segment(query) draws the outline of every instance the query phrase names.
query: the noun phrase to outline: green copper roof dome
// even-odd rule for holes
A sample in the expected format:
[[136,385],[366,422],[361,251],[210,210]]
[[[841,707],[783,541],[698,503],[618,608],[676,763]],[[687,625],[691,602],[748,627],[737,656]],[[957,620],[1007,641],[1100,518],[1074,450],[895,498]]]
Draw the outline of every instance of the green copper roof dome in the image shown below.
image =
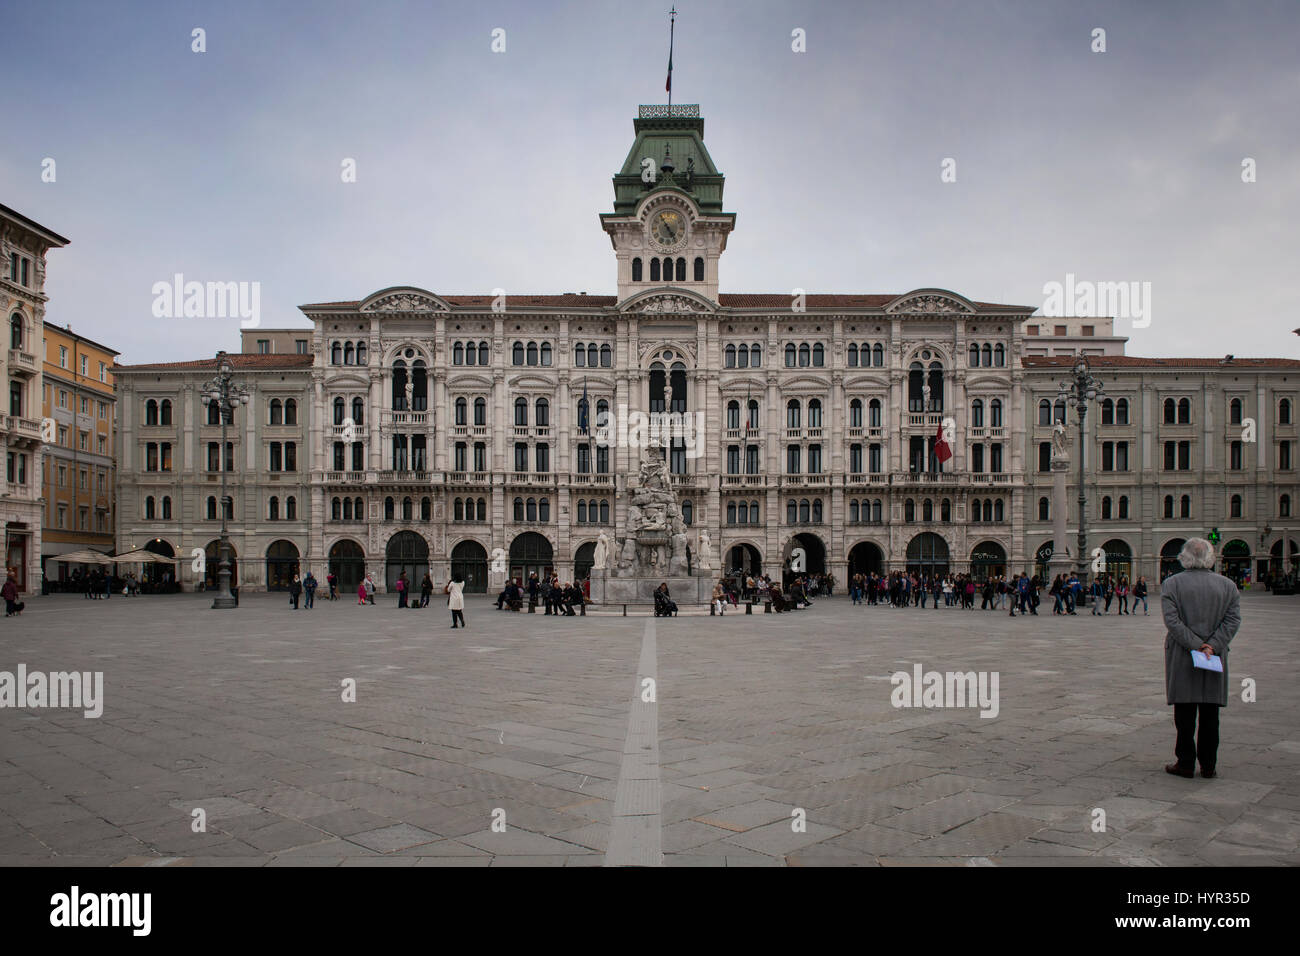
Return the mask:
[[[700,117],[698,104],[683,105],[642,105],[634,125],[636,137],[621,169],[613,178],[615,194],[614,215],[631,215],[642,200],[653,191],[666,188],[679,190],[692,198],[704,214],[722,213],[724,177],[717,169],[703,142],[704,120]],[[657,175],[654,183],[644,182],[642,176],[643,160],[653,158]],[[673,169],[670,174],[661,170],[666,156],[670,156]]]

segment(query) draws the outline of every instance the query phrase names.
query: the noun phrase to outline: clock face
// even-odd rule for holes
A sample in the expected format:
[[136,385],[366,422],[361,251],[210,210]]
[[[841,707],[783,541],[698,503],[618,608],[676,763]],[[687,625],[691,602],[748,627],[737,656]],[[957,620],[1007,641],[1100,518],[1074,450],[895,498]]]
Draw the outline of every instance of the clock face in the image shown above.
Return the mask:
[[666,247],[675,246],[685,235],[685,221],[683,216],[678,212],[671,210],[663,210],[655,216],[652,225],[652,235],[657,242]]

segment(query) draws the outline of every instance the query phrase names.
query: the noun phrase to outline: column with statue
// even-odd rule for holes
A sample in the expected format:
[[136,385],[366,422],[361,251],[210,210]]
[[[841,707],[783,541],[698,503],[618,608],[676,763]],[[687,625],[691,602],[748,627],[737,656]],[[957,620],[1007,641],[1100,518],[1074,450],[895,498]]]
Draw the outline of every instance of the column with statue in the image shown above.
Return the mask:
[[1069,465],[1069,440],[1065,424],[1058,420],[1053,430],[1051,448],[1052,495],[1051,504],[1053,523],[1053,551],[1048,563],[1048,587],[1058,574],[1068,577],[1073,569],[1073,561],[1069,553],[1066,531],[1067,500],[1066,481]]

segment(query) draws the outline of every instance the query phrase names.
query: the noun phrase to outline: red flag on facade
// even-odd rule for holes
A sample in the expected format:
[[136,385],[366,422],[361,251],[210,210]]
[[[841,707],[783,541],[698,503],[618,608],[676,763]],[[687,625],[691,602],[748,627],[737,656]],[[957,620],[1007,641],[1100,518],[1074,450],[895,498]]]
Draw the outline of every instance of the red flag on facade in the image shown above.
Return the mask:
[[950,446],[943,438],[943,427],[941,423],[935,438],[934,451],[935,456],[941,465],[954,456]]

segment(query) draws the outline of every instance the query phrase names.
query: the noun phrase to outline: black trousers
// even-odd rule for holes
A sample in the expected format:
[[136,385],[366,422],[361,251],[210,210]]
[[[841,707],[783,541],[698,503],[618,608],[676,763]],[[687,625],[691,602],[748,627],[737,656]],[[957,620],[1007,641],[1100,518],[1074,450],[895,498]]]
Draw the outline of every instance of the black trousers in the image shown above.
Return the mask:
[[465,621],[463,613],[463,610],[455,609],[451,609],[452,621],[452,628],[457,627],[457,622],[459,622],[459,626],[465,626]]
[[[1202,770],[1215,770],[1219,740],[1219,717],[1220,705],[1214,704],[1179,703],[1174,705],[1174,718],[1177,731],[1176,752],[1177,762],[1182,769],[1193,770],[1198,759]],[[1196,731],[1199,712],[1199,735]]]

